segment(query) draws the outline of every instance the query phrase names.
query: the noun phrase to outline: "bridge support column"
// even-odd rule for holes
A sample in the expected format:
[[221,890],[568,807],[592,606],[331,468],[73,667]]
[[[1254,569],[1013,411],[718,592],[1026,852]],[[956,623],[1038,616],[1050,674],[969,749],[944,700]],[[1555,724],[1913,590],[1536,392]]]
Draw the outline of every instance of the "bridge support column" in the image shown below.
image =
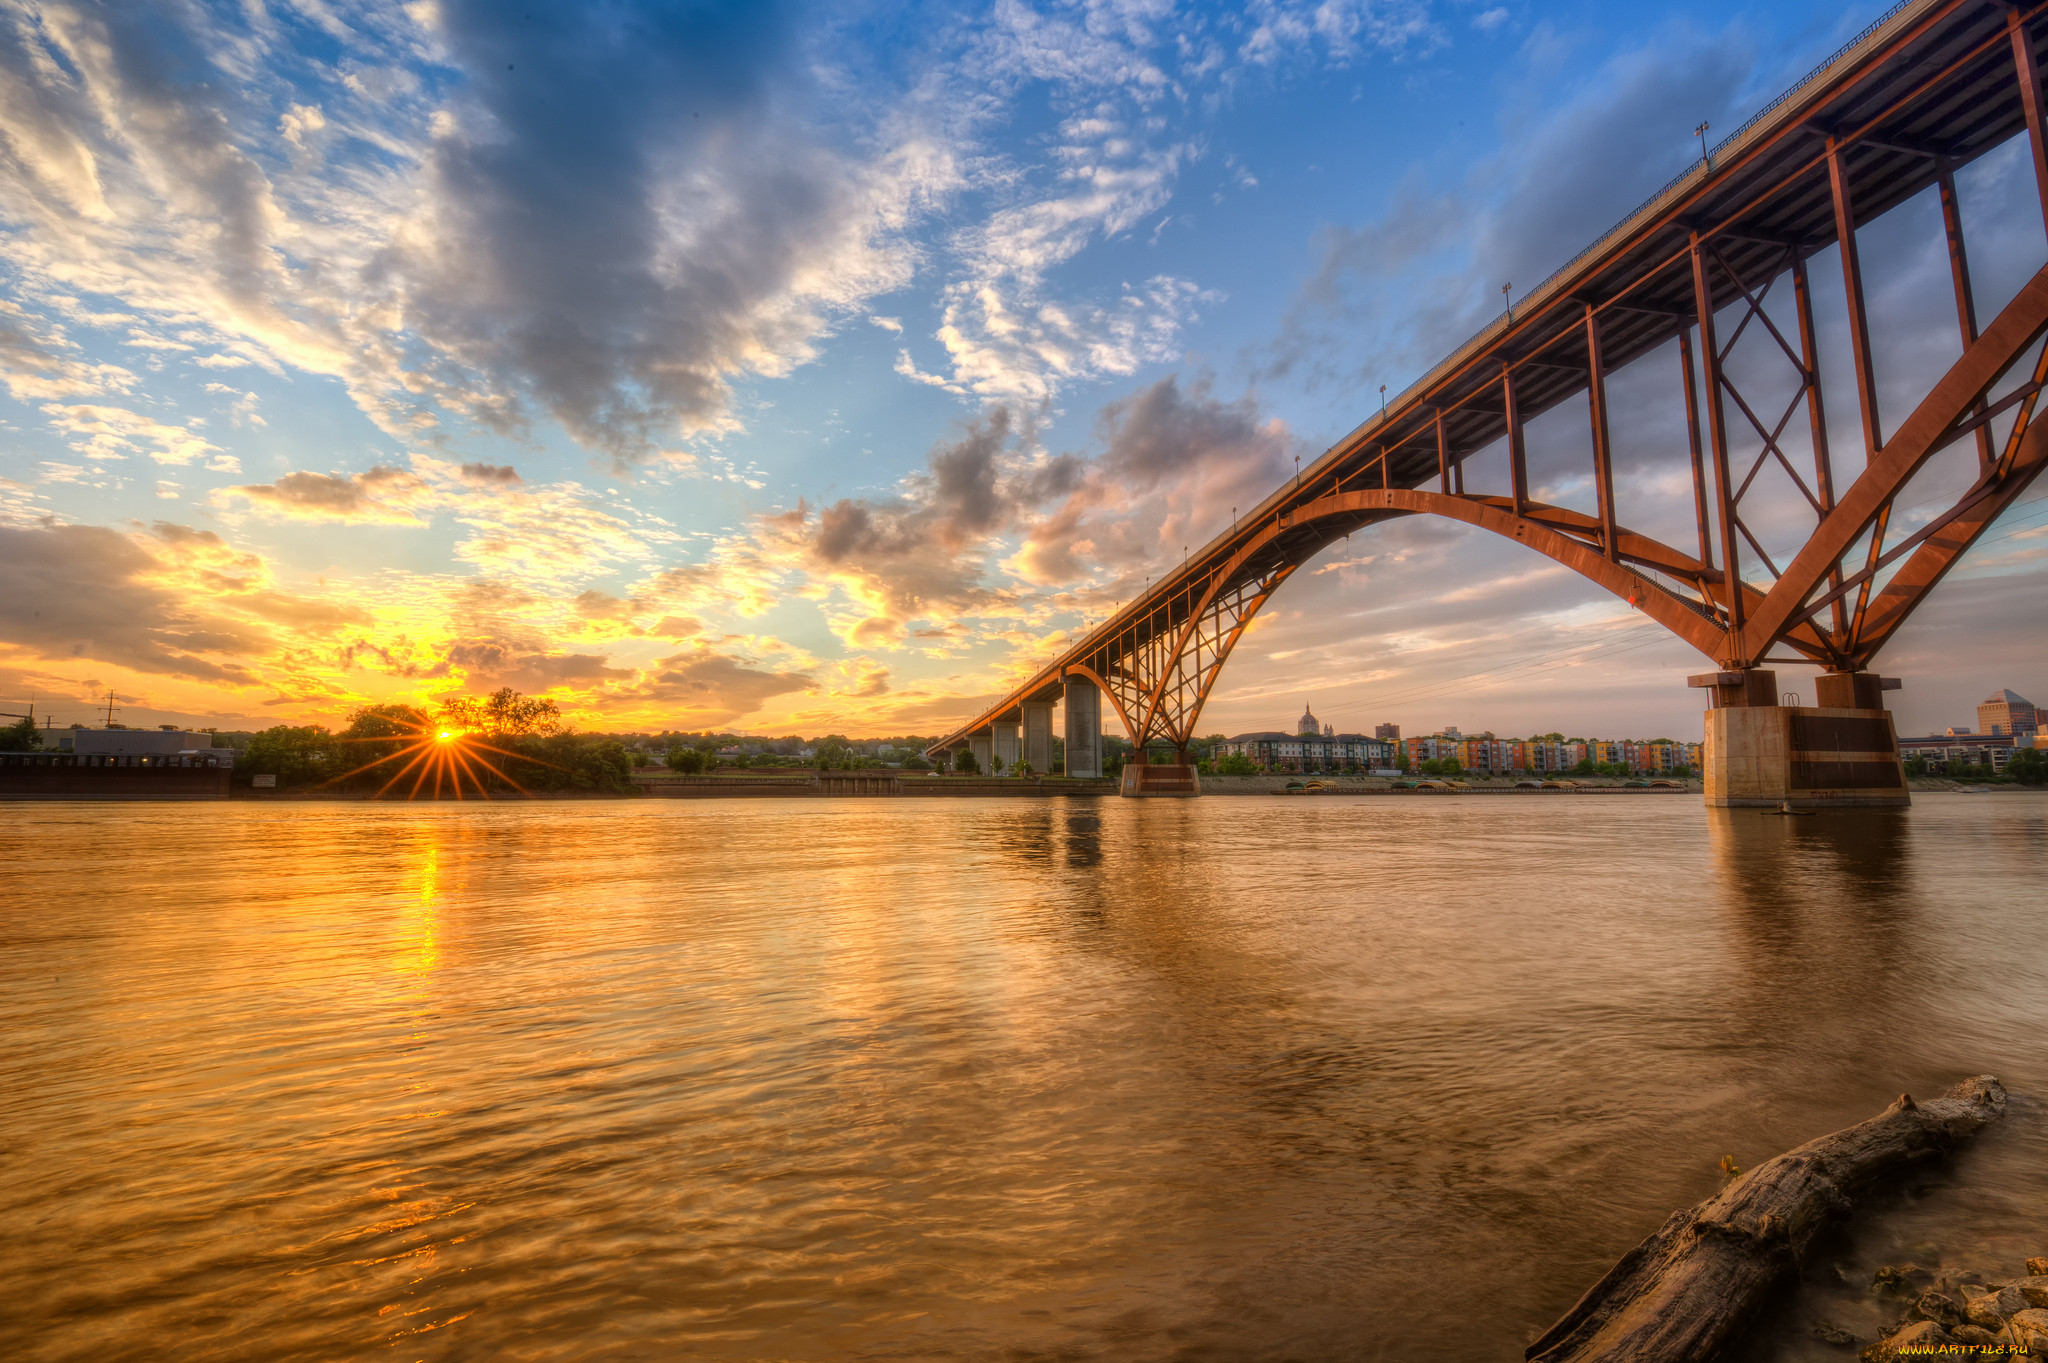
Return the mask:
[[991,736],[986,730],[969,736],[968,746],[975,759],[979,771],[985,774],[989,772],[992,753]]
[[1052,714],[1053,706],[1052,702],[1026,701],[1021,704],[1023,733],[1022,744],[1022,758],[1035,773],[1042,775],[1049,772],[1052,759]]
[[1102,776],[1101,710],[1102,692],[1085,677],[1069,676],[1064,679],[1064,726],[1065,776],[1094,779]]
[[1902,807],[1910,803],[1892,720],[1881,700],[1886,681],[1869,673],[1826,674],[1820,679],[1816,707],[1780,705],[1774,672],[1754,669],[1690,677],[1689,685],[1709,690],[1704,751],[1705,803],[1711,807]]
[[1172,763],[1149,762],[1142,746],[1122,770],[1120,796],[1141,798],[1188,798],[1201,795],[1199,777],[1195,765],[1188,761],[1185,752],[1176,752]]
[[992,746],[992,757],[1001,761],[1003,774],[1013,774],[1021,755],[1018,723],[1014,721],[998,721],[991,724]]

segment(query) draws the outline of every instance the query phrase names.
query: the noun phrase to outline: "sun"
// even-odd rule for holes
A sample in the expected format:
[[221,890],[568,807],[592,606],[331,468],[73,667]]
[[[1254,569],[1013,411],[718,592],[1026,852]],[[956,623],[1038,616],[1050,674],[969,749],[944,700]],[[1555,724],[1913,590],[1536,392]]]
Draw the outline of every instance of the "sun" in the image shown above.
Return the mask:
[[523,796],[531,794],[484,753],[552,767],[556,764],[489,744],[479,737],[456,728],[430,729],[423,724],[409,727],[410,733],[350,740],[354,742],[400,742],[398,749],[322,783],[330,786],[392,761],[409,758],[375,794],[380,799],[409,775],[414,779],[406,798],[413,799],[424,793],[438,799],[444,790],[462,800],[466,784],[476,795],[490,799],[491,791],[484,778],[487,773]]

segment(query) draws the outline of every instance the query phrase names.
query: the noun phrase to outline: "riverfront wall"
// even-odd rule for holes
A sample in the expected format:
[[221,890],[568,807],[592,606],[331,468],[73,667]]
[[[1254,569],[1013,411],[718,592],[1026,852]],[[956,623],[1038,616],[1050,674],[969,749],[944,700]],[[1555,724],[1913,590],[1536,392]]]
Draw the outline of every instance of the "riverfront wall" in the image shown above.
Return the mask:
[[0,753],[0,799],[71,800],[221,800],[228,799],[231,767],[211,759],[153,755],[99,756],[65,753]]

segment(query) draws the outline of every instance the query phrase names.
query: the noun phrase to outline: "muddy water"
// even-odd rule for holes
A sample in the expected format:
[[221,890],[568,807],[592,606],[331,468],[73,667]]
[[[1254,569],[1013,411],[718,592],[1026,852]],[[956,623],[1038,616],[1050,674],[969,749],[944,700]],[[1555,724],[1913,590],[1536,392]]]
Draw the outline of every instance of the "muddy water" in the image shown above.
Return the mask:
[[[980,802],[643,802],[425,807],[0,804],[0,1348],[7,1359],[1510,1359],[1623,1250],[1740,1165],[1983,1069],[2023,1094],[2010,1117],[1951,1167],[1917,1178],[1829,1253],[1835,1279],[1932,1250],[1994,1264],[2048,1251],[2047,796],[1925,796],[1906,814],[1714,815],[1679,797]],[[1779,1357],[1843,1356],[1803,1335],[1810,1314],[1846,1315],[1862,1298],[1821,1284],[1777,1324]]]

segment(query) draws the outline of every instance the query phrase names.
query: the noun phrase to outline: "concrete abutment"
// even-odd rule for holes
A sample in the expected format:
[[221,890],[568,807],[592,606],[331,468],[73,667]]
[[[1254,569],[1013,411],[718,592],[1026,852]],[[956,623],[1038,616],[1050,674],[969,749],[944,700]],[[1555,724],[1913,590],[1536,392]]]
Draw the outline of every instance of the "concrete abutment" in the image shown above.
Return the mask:
[[1709,691],[1703,761],[1706,804],[1711,807],[1790,807],[1801,808],[1902,807],[1911,804],[1893,722],[1881,694],[1897,685],[1868,673],[1830,673],[1819,678],[1816,706],[1782,705],[1774,671],[1750,669],[1692,676],[1688,684]]

